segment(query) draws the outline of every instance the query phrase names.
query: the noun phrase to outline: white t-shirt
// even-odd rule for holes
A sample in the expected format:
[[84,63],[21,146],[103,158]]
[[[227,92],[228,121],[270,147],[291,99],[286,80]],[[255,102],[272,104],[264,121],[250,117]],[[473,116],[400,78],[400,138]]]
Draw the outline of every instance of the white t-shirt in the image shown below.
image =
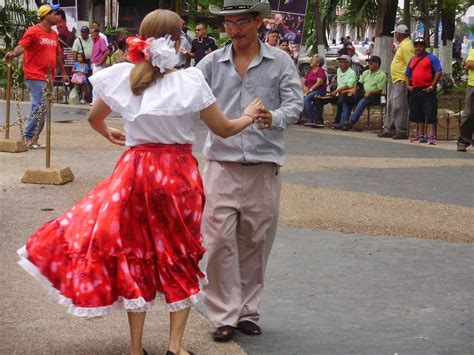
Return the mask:
[[109,43],[107,37],[104,33],[100,32],[99,31],[99,36],[103,39],[104,39],[105,42],[108,47],[109,45]]
[[[183,36],[185,35],[181,35],[180,49],[184,49],[189,52],[191,51],[191,45],[188,40]],[[186,65],[186,64],[188,61],[188,59],[186,55],[179,54],[179,61],[177,65],[179,66]]]
[[178,144],[193,144],[195,140],[194,127],[200,116],[200,111],[217,101],[199,69],[192,67],[166,74],[145,90],[142,95],[137,96],[132,93],[130,86],[130,73],[135,64],[130,63],[119,63],[101,71],[89,78],[97,94],[112,110],[120,114],[124,121],[124,128],[126,135],[126,145],[132,146],[149,143]]

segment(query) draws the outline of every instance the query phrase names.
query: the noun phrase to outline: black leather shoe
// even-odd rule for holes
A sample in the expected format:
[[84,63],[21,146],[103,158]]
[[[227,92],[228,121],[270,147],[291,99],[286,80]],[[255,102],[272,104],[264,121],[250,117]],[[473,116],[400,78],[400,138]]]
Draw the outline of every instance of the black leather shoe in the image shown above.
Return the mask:
[[393,134],[389,132],[383,131],[379,133],[378,132],[377,136],[383,138],[389,138],[393,137]]
[[214,340],[218,342],[226,342],[231,340],[234,334],[235,328],[231,326],[227,325],[219,327],[214,331],[213,336]]
[[262,333],[261,328],[256,324],[250,321],[242,321],[237,324],[237,329],[245,334],[253,336],[261,335]]
[[408,139],[408,135],[406,134],[400,133],[398,133],[394,135],[393,134],[392,139],[397,140],[404,140]]
[[354,124],[352,121],[348,121],[344,123],[341,128],[342,130],[347,131],[351,130]]
[[469,144],[457,143],[457,151],[462,152],[466,152],[467,150],[467,146],[468,148]]

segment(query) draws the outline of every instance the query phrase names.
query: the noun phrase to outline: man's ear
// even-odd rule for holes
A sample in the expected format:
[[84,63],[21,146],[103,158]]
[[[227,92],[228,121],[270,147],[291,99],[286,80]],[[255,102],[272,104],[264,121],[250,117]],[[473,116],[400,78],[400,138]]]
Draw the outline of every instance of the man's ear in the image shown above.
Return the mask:
[[254,19],[255,22],[256,20],[257,24],[257,28],[259,28],[263,23],[263,17],[261,15],[257,15]]

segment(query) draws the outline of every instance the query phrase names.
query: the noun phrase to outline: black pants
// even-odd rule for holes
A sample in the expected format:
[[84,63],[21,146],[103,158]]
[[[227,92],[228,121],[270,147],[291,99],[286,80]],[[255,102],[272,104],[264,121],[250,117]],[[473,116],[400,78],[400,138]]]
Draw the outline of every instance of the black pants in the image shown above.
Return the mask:
[[465,104],[460,126],[460,134],[458,139],[458,143],[467,147],[472,144],[473,140],[472,141],[474,130],[474,87],[468,86],[466,93],[465,100]]
[[328,98],[326,99],[322,99],[315,97],[314,101],[315,101],[314,105],[315,121],[317,123],[324,123],[323,114],[324,106],[327,104],[337,104],[337,111],[334,123],[339,123],[341,118],[342,108],[347,96],[346,94],[340,96]]

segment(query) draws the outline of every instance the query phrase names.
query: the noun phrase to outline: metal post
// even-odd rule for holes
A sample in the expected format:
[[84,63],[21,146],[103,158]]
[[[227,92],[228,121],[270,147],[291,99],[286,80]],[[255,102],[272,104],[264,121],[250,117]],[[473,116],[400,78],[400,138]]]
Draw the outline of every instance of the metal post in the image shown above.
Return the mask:
[[448,112],[447,117],[447,125],[446,140],[449,140],[450,123],[450,115]]
[[180,17],[181,15],[182,10],[181,7],[181,0],[176,0],[176,4],[175,5],[176,9],[175,11]]
[[7,75],[6,96],[6,124],[5,135],[5,139],[9,139],[10,131],[10,113],[11,93],[11,66],[12,66],[11,62],[10,62],[6,64],[7,66]]
[[462,116],[461,115],[462,104],[462,100],[460,97],[458,100],[458,125],[460,130],[461,124],[461,120]]
[[48,78],[46,83],[47,87],[47,101],[48,111],[46,123],[46,168],[50,168],[51,145],[51,94],[52,90],[51,73],[51,69],[49,65],[48,68]]

